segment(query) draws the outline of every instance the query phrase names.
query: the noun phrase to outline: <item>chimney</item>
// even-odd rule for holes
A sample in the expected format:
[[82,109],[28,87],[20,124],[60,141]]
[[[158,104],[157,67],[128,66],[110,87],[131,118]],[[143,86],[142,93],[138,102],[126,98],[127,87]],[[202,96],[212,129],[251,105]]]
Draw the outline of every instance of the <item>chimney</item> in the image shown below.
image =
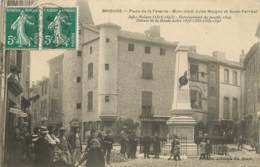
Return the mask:
[[194,46],[189,46],[188,49],[188,54],[191,55],[196,55],[197,51],[196,53],[196,46],[192,45]]
[[218,59],[225,59],[225,52],[217,51],[215,51],[212,53],[213,57],[216,57]]
[[240,59],[240,63],[243,63],[245,59],[245,55],[246,57],[244,50],[241,50]]
[[152,26],[147,30],[144,32],[148,37],[155,38],[160,38],[160,26],[155,25],[153,26]]

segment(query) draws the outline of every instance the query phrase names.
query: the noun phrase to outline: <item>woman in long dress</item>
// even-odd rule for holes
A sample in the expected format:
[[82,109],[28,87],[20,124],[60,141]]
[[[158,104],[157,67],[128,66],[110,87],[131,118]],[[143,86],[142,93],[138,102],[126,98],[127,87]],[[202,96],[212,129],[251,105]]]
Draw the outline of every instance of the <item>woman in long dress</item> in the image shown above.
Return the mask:
[[30,46],[31,44],[31,40],[27,35],[25,31],[25,24],[34,25],[34,23],[29,20],[29,16],[26,14],[24,10],[23,9],[20,13],[19,17],[17,18],[11,26],[12,31],[13,30],[16,30],[17,39],[16,42],[20,47],[26,45]]
[[98,138],[95,138],[90,141],[90,148],[87,150],[86,151],[84,155],[80,160],[80,161],[75,164],[76,167],[77,167],[85,161],[86,161],[86,167],[105,167],[105,160],[103,151],[102,151],[100,142]]
[[59,10],[57,15],[55,17],[53,21],[48,25],[48,29],[53,29],[54,34],[54,38],[53,42],[56,46],[63,45],[68,45],[69,39],[66,35],[63,34],[62,29],[62,24],[68,25],[72,24],[68,21],[68,16],[64,15],[61,10]]

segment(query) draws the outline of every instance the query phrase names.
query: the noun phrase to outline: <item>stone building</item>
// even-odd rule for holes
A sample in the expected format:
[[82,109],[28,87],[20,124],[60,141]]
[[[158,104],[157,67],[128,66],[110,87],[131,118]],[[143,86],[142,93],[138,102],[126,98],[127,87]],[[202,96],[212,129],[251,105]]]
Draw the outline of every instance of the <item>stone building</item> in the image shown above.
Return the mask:
[[244,134],[243,134],[250,143],[253,143],[258,142],[259,144],[260,138],[260,126],[259,122],[260,110],[260,42],[257,42],[250,48],[249,52],[245,55],[244,59],[245,79],[245,89],[244,93],[245,101],[245,106],[243,116],[243,130]]
[[31,109],[30,107],[31,113],[31,117],[32,127],[34,128],[41,125],[42,124],[47,123],[52,119],[50,111],[50,107],[49,90],[49,79],[47,78],[43,78],[42,80],[37,82],[38,83],[33,83],[32,87],[30,89]]
[[171,109],[173,92],[171,90],[173,89],[174,79],[171,74],[174,74],[174,52],[178,42],[170,42],[163,39],[160,35],[160,31],[159,27],[151,27],[145,34],[139,33],[135,33],[122,30],[120,26],[110,23],[106,23],[96,27],[92,27],[85,25],[84,32],[84,37],[88,37],[91,39],[85,38],[82,48],[83,62],[82,69],[82,121],[86,130],[94,122],[101,122],[104,126],[109,127],[118,118],[130,118],[140,123],[141,127],[141,133],[153,134],[158,133],[162,135],[166,135],[167,128],[166,123],[171,114]]
[[[211,135],[216,135],[221,136],[226,135],[231,138],[235,137],[241,133],[237,130],[240,128],[240,121],[242,117],[241,113],[245,112],[244,111],[244,100],[242,95],[244,87],[243,86],[244,79],[243,77],[244,75],[242,63],[230,61],[225,58],[225,53],[216,51],[211,55],[202,55],[194,52],[190,54],[189,58],[190,68],[190,77],[191,99],[192,107],[198,108],[202,109],[199,111],[206,114],[206,118],[205,122],[208,128],[208,133]],[[197,98],[199,100],[194,100]]]
[[[166,41],[160,34],[160,27],[153,26],[143,33],[139,33],[122,30],[120,26],[112,23],[106,23],[99,25],[94,25],[93,20],[86,24],[82,23],[80,27],[80,51],[68,51],[56,58],[50,59],[50,82],[54,82],[54,76],[58,68],[59,88],[55,94],[59,94],[58,99],[60,105],[59,109],[62,113],[63,126],[69,127],[72,120],[77,120],[82,123],[83,132],[93,128],[109,127],[119,118],[130,118],[140,123],[140,134],[153,134],[157,133],[163,136],[167,135],[167,129],[166,122],[171,115],[171,110],[173,94],[174,79],[175,50],[178,43]],[[196,109],[194,115],[197,121],[206,127],[210,124],[209,133],[212,134],[222,135],[229,132],[224,131],[216,132],[219,127],[224,126],[228,129],[233,132],[235,122],[239,122],[240,116],[243,109],[242,96],[242,79],[243,74],[241,64],[227,60],[222,52],[214,52],[212,56],[198,54],[195,47],[191,47],[189,55],[190,70],[191,104],[193,109]],[[90,13],[87,18],[92,18]],[[56,92],[54,89],[49,92]]]

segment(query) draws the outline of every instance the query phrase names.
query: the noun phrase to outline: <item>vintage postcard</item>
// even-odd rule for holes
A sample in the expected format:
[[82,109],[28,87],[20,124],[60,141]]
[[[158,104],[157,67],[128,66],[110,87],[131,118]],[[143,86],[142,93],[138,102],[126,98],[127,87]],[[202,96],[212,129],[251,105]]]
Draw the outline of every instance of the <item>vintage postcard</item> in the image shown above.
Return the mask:
[[206,167],[210,165],[216,167],[258,167],[260,162],[260,0],[195,0],[46,0],[0,0],[0,163],[0,167],[168,167],[172,166],[189,167]]

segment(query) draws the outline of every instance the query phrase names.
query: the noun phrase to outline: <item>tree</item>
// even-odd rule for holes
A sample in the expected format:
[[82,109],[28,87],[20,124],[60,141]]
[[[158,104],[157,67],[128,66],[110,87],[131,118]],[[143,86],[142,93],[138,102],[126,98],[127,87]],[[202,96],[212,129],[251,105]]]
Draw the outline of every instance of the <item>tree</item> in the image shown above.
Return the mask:
[[122,119],[124,118],[120,118],[114,122],[112,126],[113,131],[117,134],[119,134],[123,131],[128,134],[132,133],[133,132],[135,133],[138,127],[139,127],[139,123],[134,121],[134,120],[130,118]]

